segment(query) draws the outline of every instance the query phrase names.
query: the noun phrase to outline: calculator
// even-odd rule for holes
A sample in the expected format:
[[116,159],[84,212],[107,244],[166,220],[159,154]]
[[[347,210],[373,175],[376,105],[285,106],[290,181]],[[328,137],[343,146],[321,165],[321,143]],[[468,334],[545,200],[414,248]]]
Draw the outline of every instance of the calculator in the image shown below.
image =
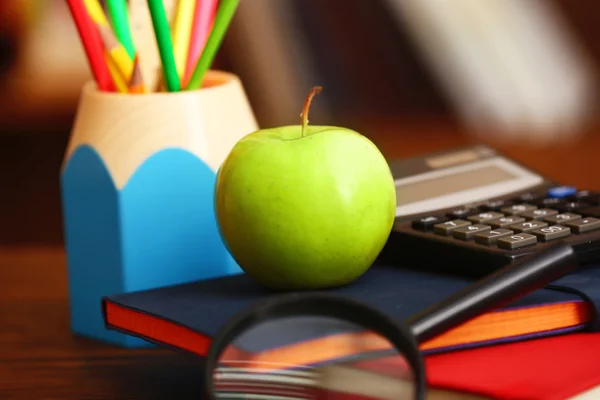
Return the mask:
[[397,264],[478,277],[485,276],[523,257],[539,251],[561,240],[572,245],[582,264],[600,260],[600,193],[555,182],[509,158],[489,146],[470,146],[396,161],[389,164],[395,181],[397,202],[395,223],[381,257]]

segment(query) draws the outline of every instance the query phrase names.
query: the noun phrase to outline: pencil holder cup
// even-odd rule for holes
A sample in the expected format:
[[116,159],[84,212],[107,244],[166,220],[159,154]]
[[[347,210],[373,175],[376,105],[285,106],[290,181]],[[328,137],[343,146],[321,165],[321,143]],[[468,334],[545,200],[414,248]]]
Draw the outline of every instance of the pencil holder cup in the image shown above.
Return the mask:
[[92,82],[83,89],[61,172],[61,189],[69,284],[71,327],[74,334],[130,348],[151,345],[143,340],[105,329],[100,299],[107,295],[143,290],[216,277],[242,273],[222,242],[215,217],[213,200],[216,172],[237,141],[258,128],[241,82],[235,75],[211,70],[207,75],[202,90],[131,95],[99,92]]

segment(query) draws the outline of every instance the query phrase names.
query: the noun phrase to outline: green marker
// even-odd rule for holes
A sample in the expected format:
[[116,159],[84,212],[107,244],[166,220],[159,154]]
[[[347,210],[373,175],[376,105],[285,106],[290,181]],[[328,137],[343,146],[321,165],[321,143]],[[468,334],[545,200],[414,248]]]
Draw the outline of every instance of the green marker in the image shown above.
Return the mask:
[[200,88],[205,74],[212,64],[230,23],[239,3],[239,0],[222,0],[214,20],[213,28],[202,53],[185,90],[195,90]]
[[163,0],[148,0],[148,4],[154,29],[162,64],[167,90],[171,92],[177,92],[181,90],[181,82],[177,70],[172,41],[171,36],[170,28],[163,2]]
[[126,0],[106,0],[108,11],[116,36],[124,47],[132,60],[135,56],[135,48],[131,34],[128,15]]

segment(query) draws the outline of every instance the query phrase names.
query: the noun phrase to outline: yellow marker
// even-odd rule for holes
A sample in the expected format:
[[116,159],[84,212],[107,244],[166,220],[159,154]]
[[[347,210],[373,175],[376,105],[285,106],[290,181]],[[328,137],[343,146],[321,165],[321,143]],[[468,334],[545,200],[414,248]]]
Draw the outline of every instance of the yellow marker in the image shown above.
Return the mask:
[[86,8],[91,18],[98,28],[101,39],[106,52],[108,53],[114,65],[122,76],[122,81],[127,83],[130,79],[133,71],[133,62],[124,46],[119,42],[114,33],[98,0],[84,0]]
[[109,71],[112,77],[116,87],[119,92],[124,93],[128,92],[128,88],[126,82],[123,78],[111,56],[107,53],[105,53],[105,57]]
[[101,5],[98,0],[84,0],[85,6],[92,19],[95,23],[103,26],[110,27],[107,19],[103,9]]
[[174,57],[175,59],[177,71],[180,79],[184,78],[187,60],[193,22],[195,7],[195,0],[179,0],[177,6],[173,24],[172,35]]
[[105,49],[117,68],[125,82],[129,81],[133,72],[134,63],[133,62],[125,48],[120,44],[110,29],[106,27],[98,25],[98,27],[103,45]]

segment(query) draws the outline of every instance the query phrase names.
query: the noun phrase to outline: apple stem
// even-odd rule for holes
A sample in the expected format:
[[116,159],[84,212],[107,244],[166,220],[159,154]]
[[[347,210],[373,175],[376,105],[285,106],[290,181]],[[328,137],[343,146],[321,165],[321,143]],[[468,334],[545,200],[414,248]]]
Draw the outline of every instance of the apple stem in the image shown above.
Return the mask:
[[316,86],[311,89],[311,90],[308,95],[304,104],[303,110],[301,114],[302,120],[302,125],[301,136],[304,137],[305,135],[305,131],[308,124],[308,115],[311,103],[314,96],[322,91],[322,86]]

